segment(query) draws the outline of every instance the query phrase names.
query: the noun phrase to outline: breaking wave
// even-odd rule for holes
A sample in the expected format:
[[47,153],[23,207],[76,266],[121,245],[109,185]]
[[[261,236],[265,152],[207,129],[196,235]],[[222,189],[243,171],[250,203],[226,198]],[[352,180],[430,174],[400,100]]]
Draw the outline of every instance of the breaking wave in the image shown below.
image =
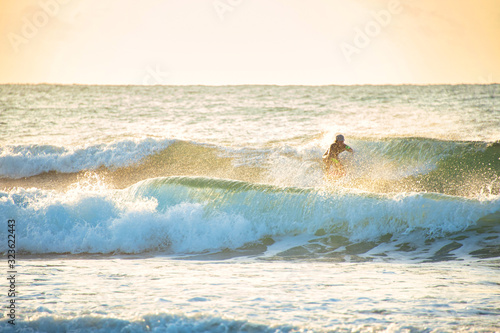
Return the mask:
[[[168,177],[145,180],[123,190],[100,188],[74,189],[64,193],[37,189],[19,189],[0,193],[0,216],[5,220],[14,218],[16,222],[16,237],[18,250],[25,253],[39,254],[50,253],[134,253],[157,252],[168,254],[198,254],[228,251],[257,254],[264,257],[272,256],[317,258],[325,255],[342,257],[346,255],[392,251],[419,250],[427,253],[430,246],[448,246],[445,256],[462,247],[468,251],[462,255],[479,254],[486,256],[500,255],[494,244],[498,242],[500,222],[500,199],[496,197],[488,199],[470,199],[435,193],[406,193],[380,194],[342,189],[321,189],[276,186],[202,177]],[[0,250],[6,252],[5,243]]]

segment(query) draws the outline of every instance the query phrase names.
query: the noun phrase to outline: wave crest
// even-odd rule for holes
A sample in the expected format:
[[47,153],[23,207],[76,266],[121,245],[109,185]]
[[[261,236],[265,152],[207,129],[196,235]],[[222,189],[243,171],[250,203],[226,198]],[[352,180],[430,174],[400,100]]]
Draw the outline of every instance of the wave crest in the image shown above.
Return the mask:
[[72,173],[84,170],[93,170],[102,166],[110,168],[126,166],[137,162],[145,157],[168,147],[174,141],[169,139],[161,140],[156,140],[149,138],[137,141],[127,140],[109,144],[101,144],[80,148],[70,148],[47,145],[30,145],[10,146],[0,148],[0,177],[15,178],[28,177],[51,171],[55,171],[63,173]]

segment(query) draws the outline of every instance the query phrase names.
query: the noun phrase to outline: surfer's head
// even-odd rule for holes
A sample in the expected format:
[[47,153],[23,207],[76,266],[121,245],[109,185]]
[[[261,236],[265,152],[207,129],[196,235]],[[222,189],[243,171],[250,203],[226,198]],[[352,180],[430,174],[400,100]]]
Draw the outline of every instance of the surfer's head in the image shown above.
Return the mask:
[[344,142],[344,136],[340,134],[339,133],[336,137],[336,140],[334,141],[339,142]]

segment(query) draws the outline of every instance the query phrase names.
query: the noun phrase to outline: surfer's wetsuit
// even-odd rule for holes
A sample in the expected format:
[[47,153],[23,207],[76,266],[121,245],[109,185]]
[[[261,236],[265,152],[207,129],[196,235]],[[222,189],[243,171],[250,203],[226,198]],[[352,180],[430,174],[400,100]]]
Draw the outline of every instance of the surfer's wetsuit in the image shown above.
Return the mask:
[[329,168],[333,165],[337,165],[337,166],[341,167],[340,161],[338,159],[338,155],[344,151],[348,151],[351,152],[354,150],[342,142],[337,141],[332,144],[331,145],[329,149],[324,153],[323,158],[327,168]]

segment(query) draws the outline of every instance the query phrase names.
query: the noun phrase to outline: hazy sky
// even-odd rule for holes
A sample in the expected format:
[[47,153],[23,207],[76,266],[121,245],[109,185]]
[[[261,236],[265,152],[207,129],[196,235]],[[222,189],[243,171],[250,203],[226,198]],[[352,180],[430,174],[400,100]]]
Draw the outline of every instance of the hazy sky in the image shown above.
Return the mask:
[[164,84],[308,84],[489,83],[500,81],[500,0],[141,0],[0,0],[0,83]]

